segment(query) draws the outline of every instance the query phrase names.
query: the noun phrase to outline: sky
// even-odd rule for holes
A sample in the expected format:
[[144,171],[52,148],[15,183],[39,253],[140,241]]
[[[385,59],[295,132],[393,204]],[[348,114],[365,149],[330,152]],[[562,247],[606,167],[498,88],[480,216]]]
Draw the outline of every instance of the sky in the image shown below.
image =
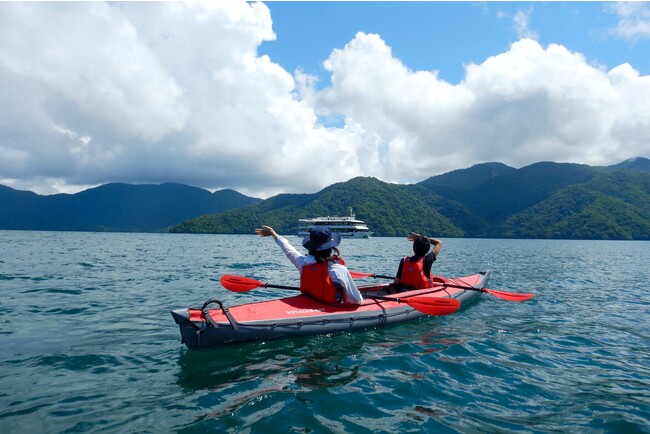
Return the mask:
[[0,184],[41,194],[72,193],[109,182],[144,183],[177,182],[213,190],[228,188],[262,199],[280,193],[312,193],[334,183],[365,175],[394,183],[415,183],[439,174],[485,162],[501,162],[517,168],[544,160],[609,166],[637,156],[650,157],[650,4],[646,2],[314,2],[248,2],[237,0],[201,2],[0,2]]

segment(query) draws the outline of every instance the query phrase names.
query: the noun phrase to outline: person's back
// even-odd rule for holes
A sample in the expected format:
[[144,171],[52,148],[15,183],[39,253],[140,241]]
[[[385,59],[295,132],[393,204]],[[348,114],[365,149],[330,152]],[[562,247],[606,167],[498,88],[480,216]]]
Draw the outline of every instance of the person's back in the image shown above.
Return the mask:
[[424,256],[413,255],[415,256],[403,258],[400,265],[400,269],[398,269],[398,273],[401,285],[418,289],[426,288],[430,286],[430,276],[427,276],[424,270]]
[[305,264],[301,270],[300,281],[300,289],[303,294],[307,294],[321,301],[332,304],[341,303],[343,300],[343,286],[332,278],[332,274],[336,275],[331,269],[333,265],[339,263],[338,249],[333,248],[323,250],[310,250],[309,254],[315,258],[315,263]]
[[[442,241],[435,238],[424,237],[412,231],[406,238],[413,242],[413,256],[402,258],[399,265],[395,280],[391,286],[396,289],[401,290],[408,288],[423,289],[431,286],[431,269],[442,247]],[[433,250],[430,249],[433,244]]]
[[273,236],[287,257],[300,272],[300,286],[301,292],[323,302],[331,304],[358,305],[362,303],[363,298],[339,254],[337,247],[341,240],[340,234],[333,232],[328,228],[322,227],[312,229],[309,234],[303,241],[303,245],[310,253],[306,256],[301,254],[285,239],[277,234],[271,227],[263,226],[255,231],[261,236]]

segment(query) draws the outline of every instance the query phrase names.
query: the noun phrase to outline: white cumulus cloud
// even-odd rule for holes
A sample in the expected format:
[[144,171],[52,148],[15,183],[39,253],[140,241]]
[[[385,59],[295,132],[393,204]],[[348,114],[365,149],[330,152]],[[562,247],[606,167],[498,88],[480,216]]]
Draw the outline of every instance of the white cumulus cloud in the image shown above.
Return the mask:
[[320,102],[324,108],[342,113],[349,124],[359,124],[367,134],[376,137],[373,151],[382,165],[373,172],[382,179],[418,181],[436,173],[478,162],[499,161],[518,166],[545,160],[606,164],[636,155],[649,155],[650,143],[647,139],[650,128],[650,77],[640,75],[628,64],[608,71],[590,65],[582,55],[555,44],[544,47],[534,40],[523,39],[513,44],[508,51],[488,58],[483,63],[467,65],[465,79],[455,86],[440,80],[435,73],[410,70],[391,54],[391,50],[379,36],[360,33],[342,49],[334,51],[325,64],[332,75],[332,87],[322,92]]
[[2,177],[50,176],[74,177],[88,170],[110,170],[107,166],[119,164],[126,148],[134,141],[143,146],[150,146],[162,140],[168,135],[183,129],[189,115],[187,103],[183,90],[172,75],[162,67],[157,57],[139,37],[135,28],[119,11],[103,3],[4,3],[0,5],[0,112],[0,128],[2,132],[0,163]]
[[650,37],[650,5],[646,2],[613,2],[607,4],[607,10],[619,17],[617,25],[611,29],[612,33],[624,39],[637,39]]
[[[580,54],[558,44],[544,46],[526,37],[479,63],[467,65],[464,79],[455,85],[440,79],[435,71],[414,71],[395,56],[381,35],[361,33],[322,60],[332,82],[319,90],[315,78],[302,71],[291,73],[268,57],[257,54],[261,44],[276,39],[269,9],[264,4],[233,0],[200,2],[0,2],[0,183],[20,188],[29,188],[41,192],[68,191],[108,182],[180,182],[210,188],[228,188],[263,197],[280,192],[311,192],[361,174],[393,182],[416,182],[439,173],[491,160],[517,166],[545,160],[606,164],[634,156],[650,156],[650,79],[626,63],[608,70],[594,66]],[[524,15],[519,18],[522,31],[529,29]]]
[[519,10],[514,16],[513,19],[514,26],[518,37],[520,39],[526,38],[531,39],[538,39],[538,33],[530,29],[529,22],[529,17],[532,10],[526,11]]
[[350,128],[327,128],[320,124],[312,106],[298,97],[297,83],[293,76],[266,56],[256,55],[260,43],[275,39],[269,10],[264,4],[239,1],[199,3],[4,3],[0,5],[0,82],[4,111],[0,144],[0,178],[4,183],[47,191],[47,186],[83,186],[113,181],[138,182],[183,182],[208,188],[234,188],[257,196],[282,191],[312,191],[325,185],[361,174],[355,149],[361,137]]

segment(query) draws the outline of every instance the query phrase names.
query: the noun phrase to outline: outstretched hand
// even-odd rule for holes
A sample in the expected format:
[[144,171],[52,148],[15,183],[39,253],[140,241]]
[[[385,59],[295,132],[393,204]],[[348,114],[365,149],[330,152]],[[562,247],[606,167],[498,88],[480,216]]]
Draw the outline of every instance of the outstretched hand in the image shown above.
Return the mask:
[[255,230],[256,231],[254,232],[262,237],[270,236],[277,237],[277,234],[273,228],[269,226],[262,226],[262,227]]

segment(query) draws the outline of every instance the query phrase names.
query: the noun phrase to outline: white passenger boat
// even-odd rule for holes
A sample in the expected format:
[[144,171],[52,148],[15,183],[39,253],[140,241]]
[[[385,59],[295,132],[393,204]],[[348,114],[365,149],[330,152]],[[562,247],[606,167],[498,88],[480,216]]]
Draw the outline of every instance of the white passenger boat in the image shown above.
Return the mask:
[[333,231],[338,232],[344,238],[369,238],[372,233],[364,221],[357,219],[350,209],[350,216],[342,216],[344,217],[334,216],[319,217],[313,218],[299,219],[299,230],[298,235],[305,236],[309,234],[309,230],[317,226],[327,226]]

